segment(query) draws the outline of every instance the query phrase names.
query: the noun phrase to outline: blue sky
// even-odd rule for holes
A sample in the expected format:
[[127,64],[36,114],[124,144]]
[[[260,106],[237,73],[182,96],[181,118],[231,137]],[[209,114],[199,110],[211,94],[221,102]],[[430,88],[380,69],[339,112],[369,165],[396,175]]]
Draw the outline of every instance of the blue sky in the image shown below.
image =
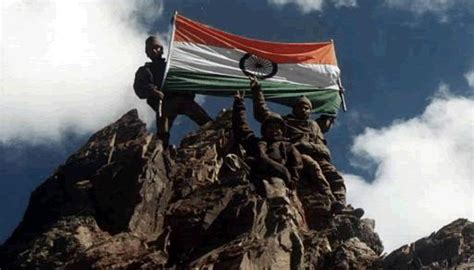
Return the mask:
[[[169,34],[169,21],[175,10],[190,18],[239,35],[272,41],[303,42],[334,40],[349,110],[341,113],[328,138],[336,166],[345,174],[350,202],[367,210],[367,217],[376,219],[376,227],[388,251],[428,234],[458,217],[474,218],[473,202],[474,116],[474,2],[466,0],[275,0],[259,1],[251,0],[95,1],[29,1],[9,0],[2,2],[0,42],[2,51],[1,57],[0,174],[0,242],[4,241],[19,222],[27,204],[30,192],[50,175],[71,154],[84,144],[93,132],[113,121],[130,109],[137,107],[143,120],[152,123],[153,115],[144,102],[135,97],[131,86],[135,69],[147,60],[143,51],[143,42],[148,34],[158,34],[165,42]],[[199,97],[203,106],[214,117],[220,109],[231,106],[232,98]],[[182,136],[197,127],[189,120],[181,117],[174,128],[172,141],[177,144]],[[272,105],[275,110],[285,114],[289,108]]]

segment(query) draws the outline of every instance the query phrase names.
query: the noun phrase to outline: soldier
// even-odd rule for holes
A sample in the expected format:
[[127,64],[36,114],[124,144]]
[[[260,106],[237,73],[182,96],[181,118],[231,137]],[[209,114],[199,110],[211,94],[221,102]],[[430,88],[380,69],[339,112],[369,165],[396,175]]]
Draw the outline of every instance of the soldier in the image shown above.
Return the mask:
[[[346,203],[346,189],[342,175],[337,171],[335,167],[331,162],[330,152],[326,144],[322,130],[316,121],[310,119],[310,115],[312,108],[312,103],[307,97],[303,96],[294,102],[292,113],[283,117],[287,128],[287,136],[299,151],[302,155],[304,167],[311,167],[318,172],[316,176],[318,179],[317,183],[322,184],[322,188],[325,189],[324,182],[328,183],[337,203],[334,206],[336,212],[346,211],[345,207]],[[251,78],[251,89],[253,94],[254,116],[257,121],[262,122],[268,115],[272,113],[267,106],[262,92],[261,87],[256,78]],[[325,124],[323,129],[327,132],[331,126],[333,118],[326,121],[321,120],[321,125]],[[356,209],[356,215],[363,215],[362,209]]]
[[135,92],[139,98],[147,100],[147,104],[151,106],[156,113],[157,119],[157,132],[158,138],[162,140],[165,149],[169,144],[170,130],[174,121],[178,114],[182,114],[186,115],[201,126],[213,120],[200,105],[194,101],[195,94],[187,92],[163,92],[161,88],[164,79],[164,75],[166,67],[166,62],[163,57],[163,47],[155,36],[151,36],[146,39],[145,45],[145,51],[147,56],[153,62],[148,62],[143,66],[138,69],[135,75],[134,86]]
[[258,138],[250,128],[247,121],[243,97],[237,92],[234,98],[232,121],[233,132],[235,141],[240,143],[246,151],[247,155],[254,159],[251,165],[251,171],[253,182],[260,193],[264,188],[261,180],[265,179],[269,180],[275,177],[282,179],[288,188],[294,189],[295,183],[299,178],[299,172],[302,167],[301,155],[284,135],[285,131],[285,125],[283,119],[277,114],[269,114],[263,122],[261,128],[262,138]]

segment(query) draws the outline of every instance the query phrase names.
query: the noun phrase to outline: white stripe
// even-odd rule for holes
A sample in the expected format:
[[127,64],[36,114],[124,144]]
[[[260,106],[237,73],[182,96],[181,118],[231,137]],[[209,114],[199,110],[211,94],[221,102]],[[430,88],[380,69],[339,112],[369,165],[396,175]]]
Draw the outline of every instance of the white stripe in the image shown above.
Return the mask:
[[[216,73],[216,70],[220,70],[220,73],[224,75],[242,75],[242,72],[239,67],[239,63],[235,56],[234,58],[227,57],[222,54],[216,52],[209,48],[194,45],[183,47],[175,45],[171,58],[171,68],[181,68],[190,71],[194,71]],[[243,55],[241,52],[240,57]]]
[[[242,78],[246,77],[239,67],[239,61],[246,52],[231,49],[212,46],[208,46],[186,42],[175,42],[171,55],[170,68],[175,70],[179,69],[188,71],[224,75]],[[272,81],[315,86],[318,88],[332,89],[339,90],[337,82],[340,75],[340,71],[338,67],[334,65],[320,64],[278,64],[278,73],[273,77],[266,80]]]

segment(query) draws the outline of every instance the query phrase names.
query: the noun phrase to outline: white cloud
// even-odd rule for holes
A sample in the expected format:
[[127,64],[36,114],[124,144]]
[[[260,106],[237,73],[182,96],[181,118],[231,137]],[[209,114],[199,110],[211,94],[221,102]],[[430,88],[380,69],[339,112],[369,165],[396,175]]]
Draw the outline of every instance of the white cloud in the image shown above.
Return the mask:
[[417,14],[423,14],[428,12],[437,14],[441,16],[442,20],[448,19],[443,14],[457,5],[464,5],[468,8],[473,8],[472,1],[470,0],[385,0],[385,3],[390,7],[404,10],[408,10]]
[[322,9],[323,0],[268,0],[269,2],[278,6],[283,6],[289,4],[294,4],[298,6],[303,13],[308,13],[314,11],[318,11]]
[[308,13],[314,11],[319,11],[323,9],[324,4],[333,4],[336,8],[345,7],[353,7],[357,6],[357,0],[268,0],[269,3],[274,4],[278,6],[283,6],[289,4],[293,4],[297,5],[300,10],[304,13]]
[[1,16],[1,61],[0,136],[0,144],[16,140],[26,140],[30,142],[39,142],[59,139],[65,130],[81,133],[91,132],[109,123],[131,108],[139,107],[140,114],[150,122],[153,117],[146,104],[135,96],[131,87],[136,69],[147,60],[144,51],[144,41],[147,35],[138,20],[145,21],[158,18],[163,10],[162,4],[154,4],[150,1],[92,1],[88,0],[74,1],[48,0],[36,1],[10,0],[2,3]]
[[467,81],[469,86],[473,88],[474,88],[474,70],[472,71],[471,71],[465,74],[464,77],[465,77]]
[[474,173],[473,169],[474,153],[474,99],[446,94],[445,86],[441,86],[441,93],[433,98],[423,114],[412,119],[396,121],[388,127],[377,129],[367,128],[364,133],[356,137],[352,149],[357,164],[366,164],[366,168],[374,168],[368,162],[375,166],[375,178],[372,184],[355,175],[346,175],[349,200],[353,204],[366,210],[366,216],[375,219],[377,224],[376,231],[380,234],[387,252],[426,236],[459,217],[474,219]]
[[332,0],[332,2],[335,6],[336,8],[345,7],[356,7],[357,5],[357,0]]

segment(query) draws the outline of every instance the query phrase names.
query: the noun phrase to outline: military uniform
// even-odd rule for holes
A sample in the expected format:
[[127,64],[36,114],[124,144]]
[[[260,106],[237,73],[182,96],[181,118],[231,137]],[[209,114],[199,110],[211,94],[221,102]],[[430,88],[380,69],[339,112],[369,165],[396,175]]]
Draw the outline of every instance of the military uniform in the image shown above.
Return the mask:
[[[249,127],[245,113],[245,107],[243,101],[235,99],[233,109],[232,124],[235,141],[241,144],[246,151],[247,155],[255,159],[251,165],[251,179],[269,179],[273,177],[281,178],[289,188],[293,188],[295,183],[299,178],[299,172],[302,167],[301,155],[291,143],[285,137],[278,137],[270,139],[266,138],[258,138]],[[262,186],[260,181],[253,181],[257,188]],[[272,120],[268,120],[261,126],[263,131],[265,128],[265,124]],[[283,120],[281,125],[284,125]]]
[[189,117],[199,125],[202,125],[212,120],[212,119],[202,107],[194,100],[196,94],[187,92],[164,92],[164,96],[161,111],[161,115],[159,115],[159,105],[160,101],[157,97],[152,97],[151,92],[157,90],[159,91],[163,81],[166,64],[165,60],[163,58],[159,61],[149,62],[137,70],[134,83],[134,89],[137,95],[142,99],[147,99],[147,103],[157,112],[157,129],[158,137],[163,140],[163,144],[167,146],[169,142],[170,130],[175,119],[179,114],[183,114]]
[[[345,205],[346,203],[346,189],[342,175],[338,172],[336,168],[331,162],[331,156],[322,132],[317,122],[311,119],[298,119],[292,113],[283,117],[287,130],[286,134],[289,139],[295,146],[301,154],[309,156],[314,160],[303,157],[304,165],[309,171],[313,171],[313,175],[318,178],[318,184],[323,192],[327,192],[327,182],[331,190],[337,201]],[[258,84],[253,90],[254,118],[261,123],[266,117],[272,113],[267,106],[262,92]]]

